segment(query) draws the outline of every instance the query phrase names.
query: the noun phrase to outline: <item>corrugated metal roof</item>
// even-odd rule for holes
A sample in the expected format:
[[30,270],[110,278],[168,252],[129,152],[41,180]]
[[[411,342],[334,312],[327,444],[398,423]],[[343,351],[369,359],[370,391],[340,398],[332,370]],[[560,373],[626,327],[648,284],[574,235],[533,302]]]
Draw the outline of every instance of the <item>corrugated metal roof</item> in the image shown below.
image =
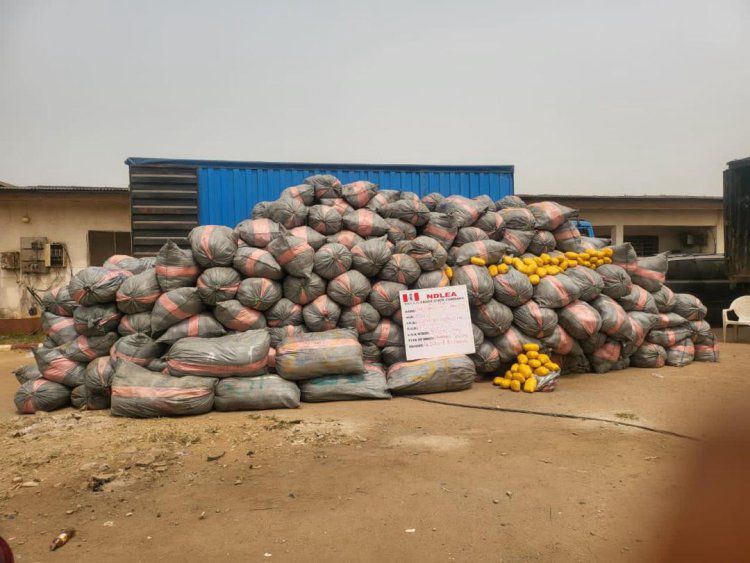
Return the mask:
[[130,157],[124,163],[129,166],[182,166],[238,169],[249,168],[260,168],[280,169],[287,168],[310,170],[332,169],[343,170],[366,170],[379,171],[384,169],[413,172],[448,172],[452,171],[469,172],[514,172],[514,165],[434,165],[412,164],[388,164],[372,163],[368,164],[356,163],[309,163],[287,162],[237,161],[194,159],[177,159]]
[[7,192],[26,192],[43,193],[66,192],[91,193],[101,193],[106,192],[113,193],[127,193],[130,187],[108,186],[41,186],[4,186],[0,187],[0,193]]

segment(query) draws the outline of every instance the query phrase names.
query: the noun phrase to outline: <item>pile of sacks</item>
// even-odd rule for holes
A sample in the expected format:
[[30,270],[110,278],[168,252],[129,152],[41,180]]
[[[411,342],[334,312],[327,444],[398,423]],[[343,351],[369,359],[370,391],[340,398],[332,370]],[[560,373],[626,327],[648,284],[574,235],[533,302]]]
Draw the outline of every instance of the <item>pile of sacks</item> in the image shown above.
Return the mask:
[[[693,296],[673,293],[663,284],[667,267],[666,255],[639,259],[629,244],[608,248],[603,240],[582,237],[570,221],[576,212],[551,201],[529,205],[513,195],[494,202],[487,195],[474,198],[384,190],[366,180],[343,185],[334,176],[318,175],[285,190],[277,201],[256,204],[251,217],[234,227],[200,226],[189,233],[190,250],[168,242],[153,259],[113,256],[101,267],[84,268],[65,286],[44,295],[43,324],[48,337],[35,353],[36,363],[15,372],[21,384],[15,401],[20,412],[57,409],[70,403],[92,409],[112,408],[112,414],[138,417],[201,413],[205,411],[294,407],[301,401],[388,398],[393,393],[422,393],[465,389],[478,373],[501,374],[529,342],[554,355],[564,373],[622,369],[630,365],[650,368],[719,359],[714,337],[704,318],[707,309]],[[400,290],[449,286],[466,284],[471,306],[476,354],[406,362],[399,299]]]

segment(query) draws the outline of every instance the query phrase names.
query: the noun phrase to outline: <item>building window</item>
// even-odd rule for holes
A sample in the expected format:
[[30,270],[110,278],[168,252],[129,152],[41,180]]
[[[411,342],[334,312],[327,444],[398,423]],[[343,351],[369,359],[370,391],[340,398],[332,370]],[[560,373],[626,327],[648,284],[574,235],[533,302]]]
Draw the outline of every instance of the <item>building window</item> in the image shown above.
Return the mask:
[[652,256],[659,253],[659,237],[654,235],[635,235],[627,236],[624,236],[624,242],[631,243],[638,256]]
[[105,261],[111,256],[115,254],[124,254],[129,255],[131,252],[131,232],[102,231],[88,231],[88,257],[90,266],[102,266]]

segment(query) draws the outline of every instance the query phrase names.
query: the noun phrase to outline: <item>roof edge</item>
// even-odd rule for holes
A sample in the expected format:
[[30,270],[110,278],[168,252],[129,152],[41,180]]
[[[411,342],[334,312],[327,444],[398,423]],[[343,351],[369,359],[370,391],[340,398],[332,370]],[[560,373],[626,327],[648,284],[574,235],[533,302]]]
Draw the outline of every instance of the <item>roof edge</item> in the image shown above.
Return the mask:
[[423,170],[428,171],[448,171],[452,170],[482,172],[514,172],[514,165],[428,165],[424,164],[334,163],[279,162],[218,160],[202,159],[180,159],[158,158],[130,157],[125,160],[125,164],[129,166],[175,166],[198,167],[239,168],[276,168],[285,167],[315,170],[319,169],[374,170],[385,168],[413,171]]

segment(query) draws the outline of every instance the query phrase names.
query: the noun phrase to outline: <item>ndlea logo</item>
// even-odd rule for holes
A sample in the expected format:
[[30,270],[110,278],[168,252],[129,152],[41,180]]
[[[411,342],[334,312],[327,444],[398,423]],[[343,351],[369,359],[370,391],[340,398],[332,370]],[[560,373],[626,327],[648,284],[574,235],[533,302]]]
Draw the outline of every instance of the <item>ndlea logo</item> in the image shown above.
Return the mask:
[[[449,290],[435,293],[427,293],[425,296],[425,300],[439,299],[458,296],[456,291]],[[402,299],[404,303],[411,302],[416,302],[420,301],[420,293],[416,292],[410,295],[408,294],[404,294]]]

